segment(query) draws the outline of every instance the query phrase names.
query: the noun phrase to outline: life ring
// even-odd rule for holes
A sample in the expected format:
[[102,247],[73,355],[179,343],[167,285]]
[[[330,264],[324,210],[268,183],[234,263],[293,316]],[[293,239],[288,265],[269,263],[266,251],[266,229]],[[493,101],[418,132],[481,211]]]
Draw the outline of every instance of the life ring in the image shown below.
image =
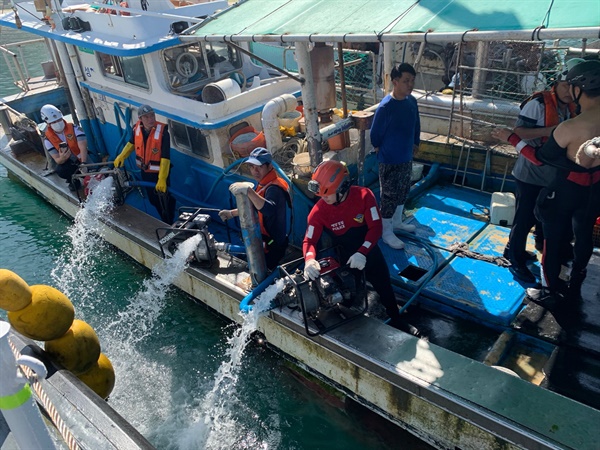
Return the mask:
[[192,77],[197,73],[199,65],[197,59],[191,54],[186,52],[179,55],[176,59],[175,64],[177,73],[183,77]]

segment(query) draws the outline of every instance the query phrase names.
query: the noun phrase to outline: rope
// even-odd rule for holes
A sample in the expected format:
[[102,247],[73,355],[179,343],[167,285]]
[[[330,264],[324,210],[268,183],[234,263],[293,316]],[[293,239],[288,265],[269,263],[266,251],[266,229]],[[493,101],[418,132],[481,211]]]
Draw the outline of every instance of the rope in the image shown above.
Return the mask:
[[293,137],[280,149],[276,150],[273,154],[273,158],[283,170],[288,170],[292,169],[294,157],[299,153],[303,153],[307,151],[307,144],[306,140],[297,137]]
[[[54,425],[60,433],[64,440],[70,450],[80,450],[80,448],[75,437],[67,427],[49,398],[32,370],[28,367],[21,365],[19,367],[24,373],[29,381],[32,388],[36,394],[38,399],[47,413]],[[9,344],[14,354],[17,360],[20,354],[13,342],[9,340]]]
[[480,260],[492,263],[502,267],[509,267],[511,264],[507,259],[501,256],[494,256],[486,255],[476,252],[469,250],[469,244],[465,243],[455,243],[450,246],[449,250],[454,254],[460,257],[466,257],[478,260]]

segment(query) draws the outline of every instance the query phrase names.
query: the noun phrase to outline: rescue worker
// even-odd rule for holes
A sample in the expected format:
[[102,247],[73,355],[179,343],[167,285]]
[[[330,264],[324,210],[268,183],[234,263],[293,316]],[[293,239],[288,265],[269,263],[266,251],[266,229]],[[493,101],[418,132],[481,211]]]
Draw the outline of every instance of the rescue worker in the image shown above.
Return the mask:
[[[516,207],[514,220],[504,255],[511,263],[510,269],[514,276],[522,281],[532,283],[537,280],[526,264],[527,260],[534,260],[535,256],[526,252],[527,237],[532,227],[536,225],[536,247],[541,253],[544,239],[542,226],[536,219],[534,213],[535,203],[541,189],[549,183],[554,177],[556,169],[545,165],[539,165],[519,149],[519,155],[512,173],[516,181]],[[574,57],[566,63],[567,69],[556,75],[556,79],[550,90],[535,93],[521,104],[521,110],[513,131],[532,147],[538,148],[546,142],[553,129],[561,122],[575,116],[575,108],[566,79],[568,70],[584,60]],[[571,236],[567,236],[563,245],[564,259],[569,260],[572,256],[570,241]]]
[[[501,133],[512,145],[522,148],[521,152],[533,153],[536,161],[556,168],[555,175],[546,188],[541,189],[536,206],[536,215],[542,219],[545,238],[542,262],[545,287],[527,289],[528,298],[554,307],[566,295],[574,309],[581,298],[581,288],[586,276],[586,268],[593,251],[593,228],[600,211],[600,154],[594,144],[600,134],[600,61],[585,61],[573,67],[566,76],[570,92],[579,111],[579,115],[558,125],[546,143],[537,150],[527,144],[516,134],[505,130]],[[561,249],[565,234],[572,232],[575,238],[573,266],[568,287],[559,277],[561,269]]]
[[40,111],[41,117],[47,124],[44,141],[44,147],[57,164],[55,171],[58,176],[66,180],[71,191],[77,190],[80,186],[79,181],[71,178],[78,169],[80,164],[84,164],[88,163],[88,157],[87,140],[83,131],[79,126],[66,122],[61,111],[53,105],[47,104],[42,107]]
[[170,136],[166,124],[156,121],[155,110],[149,105],[143,105],[138,108],[138,121],[134,127],[132,138],[125,146],[121,152],[114,160],[114,167],[122,167],[127,157],[135,150],[136,164],[140,172],[142,180],[146,182],[155,183],[154,189],[147,189],[148,199],[155,208],[163,221],[168,224],[173,224],[175,208],[175,199],[168,193],[170,166]]
[[308,189],[320,198],[309,214],[307,231],[303,243],[303,252],[305,263],[304,274],[307,279],[315,280],[320,274],[320,265],[317,259],[317,245],[324,231],[330,234],[334,245],[340,249],[340,263],[349,265],[350,268],[359,271],[365,270],[365,279],[372,284],[388,314],[391,326],[419,337],[419,331],[400,317],[387,265],[382,252],[377,243],[382,236],[382,219],[374,194],[367,187],[351,186],[348,170],[343,163],[332,160],[323,162],[316,168],[308,185]]
[[[288,183],[279,176],[272,164],[272,155],[266,148],[258,147],[251,152],[246,162],[250,169],[251,175],[258,183],[255,190],[247,189],[247,196],[257,210],[260,224],[267,268],[272,271],[279,263],[285,254],[288,243],[287,209],[285,205],[291,206]],[[221,210],[218,215],[224,222],[238,216],[238,209],[231,210]]]

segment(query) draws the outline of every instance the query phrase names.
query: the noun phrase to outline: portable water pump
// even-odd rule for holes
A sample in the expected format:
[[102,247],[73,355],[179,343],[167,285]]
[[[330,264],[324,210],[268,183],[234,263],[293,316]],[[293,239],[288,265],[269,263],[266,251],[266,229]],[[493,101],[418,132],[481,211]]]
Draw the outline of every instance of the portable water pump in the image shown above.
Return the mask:
[[205,267],[211,267],[217,258],[217,252],[220,251],[231,253],[245,253],[244,247],[215,241],[214,235],[209,230],[208,226],[212,219],[210,214],[202,214],[203,208],[183,207],[179,209],[179,215],[172,227],[158,228],[156,230],[158,242],[162,253],[163,258],[169,257],[173,256],[179,245],[191,237],[200,234],[202,238],[192,253],[192,263]]
[[306,331],[309,336],[315,336],[326,332],[364,314],[367,308],[367,298],[366,285],[363,271],[352,270],[347,266],[341,266],[332,256],[318,260],[321,266],[320,276],[314,280],[307,280],[300,269],[291,274],[286,269],[298,261],[293,261],[280,267],[280,275],[284,282],[284,287],[274,300],[278,306],[299,307],[302,312]]

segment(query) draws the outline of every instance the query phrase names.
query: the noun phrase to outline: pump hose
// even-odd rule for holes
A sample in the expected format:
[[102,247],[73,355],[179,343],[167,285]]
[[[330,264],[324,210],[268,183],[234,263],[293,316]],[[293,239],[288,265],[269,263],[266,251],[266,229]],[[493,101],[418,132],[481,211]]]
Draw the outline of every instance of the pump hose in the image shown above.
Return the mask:
[[240,311],[243,313],[248,313],[252,311],[252,307],[251,302],[264,292],[265,289],[272,284],[279,274],[279,266],[256,287],[246,295],[240,303]]
[[[116,125],[119,131],[120,137],[115,150],[115,157],[119,154],[125,145],[130,139],[133,132],[131,124],[131,108],[125,106],[125,114],[121,109],[117,101],[114,104],[114,112],[116,120]],[[123,120],[125,125],[123,129],[121,124],[121,117]],[[137,170],[137,167],[134,168]]]

